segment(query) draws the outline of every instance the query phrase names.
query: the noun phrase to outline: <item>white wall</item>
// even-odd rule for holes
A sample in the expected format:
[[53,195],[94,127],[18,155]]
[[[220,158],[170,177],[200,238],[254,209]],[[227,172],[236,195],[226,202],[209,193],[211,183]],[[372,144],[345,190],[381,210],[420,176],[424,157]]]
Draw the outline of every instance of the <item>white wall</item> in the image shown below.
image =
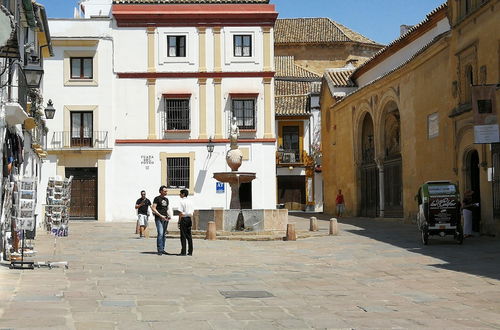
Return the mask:
[[448,20],[446,17],[439,21],[436,26],[412,42],[384,60],[362,75],[356,80],[357,84],[360,88],[366,85],[390,71],[411,58],[414,54],[431,41],[437,36],[451,29]]

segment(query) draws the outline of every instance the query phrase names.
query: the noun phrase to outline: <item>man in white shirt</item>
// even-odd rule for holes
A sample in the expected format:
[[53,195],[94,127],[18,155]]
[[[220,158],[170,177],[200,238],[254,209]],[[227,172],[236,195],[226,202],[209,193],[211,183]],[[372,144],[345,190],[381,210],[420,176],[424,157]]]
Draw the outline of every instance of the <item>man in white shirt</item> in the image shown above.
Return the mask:
[[186,256],[186,239],[188,243],[188,248],[187,255],[192,256],[193,248],[192,235],[191,230],[192,224],[192,220],[194,209],[191,199],[188,199],[189,191],[183,188],[180,192],[180,196],[181,198],[179,208],[179,221],[178,223],[180,231],[181,249],[180,256]]

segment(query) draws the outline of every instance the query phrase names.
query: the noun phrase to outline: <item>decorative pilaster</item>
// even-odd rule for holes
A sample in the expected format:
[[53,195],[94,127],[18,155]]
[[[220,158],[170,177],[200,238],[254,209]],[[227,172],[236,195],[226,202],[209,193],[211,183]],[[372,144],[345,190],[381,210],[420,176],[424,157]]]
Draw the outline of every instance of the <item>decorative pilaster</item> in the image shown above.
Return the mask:
[[265,128],[264,133],[264,138],[273,138],[274,136],[272,129],[273,114],[272,111],[272,86],[273,78],[263,78],[264,88],[264,119],[265,123],[264,124]]
[[199,47],[199,71],[201,72],[205,72],[207,71],[206,64],[206,28],[204,27],[198,27],[197,30],[198,30],[199,44],[198,49]]
[[206,139],[208,138],[207,133],[206,123],[207,119],[207,104],[206,85],[207,79],[205,78],[200,78],[198,79],[199,89],[199,139]]
[[221,27],[215,27],[211,30],[213,31],[214,43],[214,71],[217,72],[223,71],[222,70],[221,60],[222,58],[221,35]]
[[155,57],[155,37],[156,27],[147,27],[146,34],[147,32],[147,44],[148,50],[147,48],[148,60],[148,66],[147,71],[150,72],[156,72]]
[[273,46],[271,38],[271,27],[266,26],[262,28],[263,34],[264,59],[263,68],[264,71],[272,71],[272,62]]
[[157,139],[156,128],[156,100],[155,96],[156,92],[156,79],[147,79],[148,93],[148,139]]
[[221,139],[223,138],[222,131],[222,115],[223,111],[222,106],[222,90],[221,86],[222,78],[215,78],[213,79],[214,89],[214,101],[215,105],[214,109],[215,113],[214,112],[215,124],[215,139]]

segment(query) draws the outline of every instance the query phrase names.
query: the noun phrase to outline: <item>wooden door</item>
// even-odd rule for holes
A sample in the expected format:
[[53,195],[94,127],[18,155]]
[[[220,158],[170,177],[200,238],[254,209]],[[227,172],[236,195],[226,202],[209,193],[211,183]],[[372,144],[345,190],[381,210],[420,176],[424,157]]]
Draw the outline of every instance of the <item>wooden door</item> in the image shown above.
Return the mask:
[[97,219],[97,203],[98,199],[97,192],[97,168],[66,168],[66,177],[73,175],[73,179],[71,195],[70,218],[75,219],[87,219],[92,220]]
[[385,201],[384,213],[385,217],[394,217],[398,218],[403,217],[403,210],[402,187],[402,162],[401,158],[392,160],[384,162],[384,203]]
[[378,183],[378,167],[374,164],[369,164],[361,166],[361,210],[360,215],[364,217],[377,217],[379,209],[378,204],[379,199],[378,192],[379,188]]
[[293,210],[305,210],[306,203],[305,182],[305,176],[278,176],[278,204],[284,204],[286,209]]

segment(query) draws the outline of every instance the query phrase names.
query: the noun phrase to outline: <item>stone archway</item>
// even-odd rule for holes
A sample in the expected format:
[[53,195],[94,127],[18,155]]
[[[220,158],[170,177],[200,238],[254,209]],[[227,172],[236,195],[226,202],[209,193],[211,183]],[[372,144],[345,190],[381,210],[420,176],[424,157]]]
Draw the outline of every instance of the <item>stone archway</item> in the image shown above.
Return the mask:
[[383,155],[380,155],[383,160],[379,166],[383,172],[384,180],[383,188],[384,206],[384,217],[403,217],[403,193],[402,170],[401,141],[401,126],[400,113],[398,108],[396,102],[392,101],[385,105],[381,125],[381,134],[384,134],[381,138]]
[[378,202],[379,198],[378,193],[379,189],[378,174],[377,166],[375,160],[375,151],[374,126],[372,116],[367,112],[362,119],[360,127],[361,131],[361,138],[359,142],[360,157],[361,163],[359,168],[360,174],[359,186],[360,194],[360,215],[367,217],[376,217],[378,214]]

